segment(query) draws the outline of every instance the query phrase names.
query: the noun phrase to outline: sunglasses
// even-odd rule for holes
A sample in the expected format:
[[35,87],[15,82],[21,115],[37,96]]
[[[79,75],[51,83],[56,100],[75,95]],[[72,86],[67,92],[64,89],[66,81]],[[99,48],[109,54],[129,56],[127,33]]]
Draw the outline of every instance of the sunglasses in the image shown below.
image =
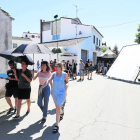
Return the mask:
[[13,64],[8,65],[11,66],[13,66]]
[[58,65],[56,66],[55,67],[55,68],[60,67],[62,67]]
[[21,63],[21,65],[27,65],[25,63]]

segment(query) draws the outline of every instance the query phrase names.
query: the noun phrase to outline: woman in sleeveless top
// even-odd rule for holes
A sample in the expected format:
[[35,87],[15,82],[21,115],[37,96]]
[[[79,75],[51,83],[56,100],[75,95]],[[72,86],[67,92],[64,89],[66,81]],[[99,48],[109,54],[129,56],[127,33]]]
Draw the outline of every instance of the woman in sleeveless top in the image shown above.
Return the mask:
[[[37,102],[39,107],[40,107],[41,110],[43,114],[43,119],[42,117],[41,123],[45,123],[46,121],[47,114],[48,108],[49,99],[50,93],[50,87],[48,84],[47,86],[43,88],[42,93],[43,94],[39,94],[38,97],[38,102]],[[44,84],[50,77],[51,76],[50,67],[47,61],[43,61],[42,63],[41,61],[41,68],[42,70],[38,72],[36,76],[34,78],[34,71],[32,71],[33,79],[34,81],[38,76],[39,80],[39,85],[40,83],[39,88],[39,89],[43,86],[41,85],[45,85]],[[42,106],[42,101],[44,98],[44,102]],[[52,88],[52,84],[51,82],[51,86]]]
[[85,65],[86,75],[88,75],[89,65],[88,66],[88,61],[86,61]]
[[90,79],[92,79],[92,75],[93,67],[94,66],[92,61],[90,61],[89,66],[89,71],[88,78],[88,80],[90,75]]
[[59,122],[61,118],[62,120],[64,113],[62,111],[61,107],[65,100],[66,94],[66,89],[68,86],[68,76],[67,74],[63,72],[63,67],[62,63],[57,63],[55,64],[56,72],[54,72],[44,85],[40,88],[39,93],[40,94],[42,93],[42,89],[45,87],[53,80],[52,92],[52,96],[56,107],[56,124],[53,130],[53,133],[57,133],[59,129]]

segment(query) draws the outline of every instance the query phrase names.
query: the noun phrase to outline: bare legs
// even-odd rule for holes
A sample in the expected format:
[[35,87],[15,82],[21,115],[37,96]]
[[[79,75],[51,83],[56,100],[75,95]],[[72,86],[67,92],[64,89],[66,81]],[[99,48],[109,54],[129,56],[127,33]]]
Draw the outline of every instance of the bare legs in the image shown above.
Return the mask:
[[20,116],[21,105],[22,99],[19,99],[18,101],[17,114],[16,116]]
[[61,106],[55,104],[56,108],[56,125],[59,126],[60,114],[64,113],[63,112],[61,108]]
[[27,101],[27,105],[28,107],[27,111],[30,111],[31,101],[30,99],[25,100]]
[[[18,102],[17,111],[17,115],[15,116],[20,116],[20,112],[21,108],[22,99],[19,99]],[[31,102],[30,99],[25,100],[27,101],[27,107],[28,105],[27,111],[30,111]]]
[[10,108],[14,108],[13,107],[10,97],[5,97],[6,100],[10,107]]
[[[10,107],[10,108],[14,108],[13,107],[10,97],[5,97],[6,100]],[[17,109],[18,102],[18,98],[15,98],[15,108]]]

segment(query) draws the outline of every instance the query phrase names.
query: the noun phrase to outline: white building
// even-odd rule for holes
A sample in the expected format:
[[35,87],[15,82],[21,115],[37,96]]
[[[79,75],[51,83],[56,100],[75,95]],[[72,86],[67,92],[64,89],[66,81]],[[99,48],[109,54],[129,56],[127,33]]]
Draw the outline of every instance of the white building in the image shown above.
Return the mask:
[[[11,17],[9,13],[8,13],[2,9],[0,7],[0,52],[2,52],[9,49],[12,49],[12,21],[15,19]],[[1,57],[0,58],[0,73],[6,73],[8,69],[8,63],[6,59]],[[0,97],[5,91],[5,86],[4,88],[6,81],[4,80],[0,80]]]
[[13,49],[14,49],[23,44],[30,44],[34,42],[29,38],[18,37],[12,36],[12,43]]
[[34,44],[35,43],[40,43],[40,34],[38,33],[30,33],[29,31],[27,32],[23,32],[22,37],[24,38],[28,38],[32,40]]
[[[90,61],[93,60],[94,64],[96,64],[97,58],[97,56],[101,54],[101,48],[103,35],[93,26],[91,25],[86,25],[82,24],[79,18],[74,19],[70,18],[61,17],[61,18],[54,21],[42,21],[41,19],[41,25],[40,23],[41,29],[41,43],[43,43],[43,44],[51,49],[55,47],[57,47],[57,39],[58,41],[58,47],[63,47],[68,51],[77,55],[76,62],[80,63],[80,59],[83,59],[84,62],[89,59]],[[59,56],[59,60],[61,60],[60,54]],[[54,59],[54,54],[53,57]]]

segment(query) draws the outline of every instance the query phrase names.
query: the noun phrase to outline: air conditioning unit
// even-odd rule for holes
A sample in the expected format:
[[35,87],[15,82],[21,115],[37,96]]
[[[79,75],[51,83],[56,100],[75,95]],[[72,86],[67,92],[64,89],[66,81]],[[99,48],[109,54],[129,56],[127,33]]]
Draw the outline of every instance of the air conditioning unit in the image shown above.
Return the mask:
[[83,32],[79,31],[79,35],[82,35],[82,33]]

